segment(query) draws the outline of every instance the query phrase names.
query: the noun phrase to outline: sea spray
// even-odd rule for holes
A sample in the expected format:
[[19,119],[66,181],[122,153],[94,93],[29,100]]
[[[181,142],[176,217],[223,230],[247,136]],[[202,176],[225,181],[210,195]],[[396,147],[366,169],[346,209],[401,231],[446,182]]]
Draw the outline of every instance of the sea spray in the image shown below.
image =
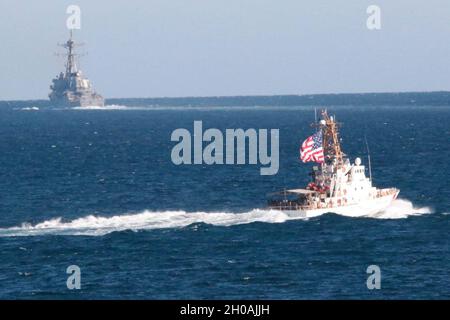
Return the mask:
[[[54,218],[35,225],[24,223],[19,227],[4,228],[0,228],[0,237],[24,236],[53,235],[70,235],[101,236],[112,232],[130,230],[136,231],[169,228],[179,228],[198,223],[203,223],[218,226],[230,226],[257,222],[272,223],[282,223],[288,220],[293,220],[297,219],[308,220],[304,218],[293,218],[280,211],[271,210],[254,209],[248,212],[240,213],[218,212],[200,212],[170,211],[144,211],[140,213],[119,215],[109,217],[95,216],[91,215],[84,217],[78,218],[68,222],[63,222],[61,218]],[[392,202],[391,206],[383,212],[366,218],[387,219],[399,219],[417,215],[427,214],[433,211],[427,207],[416,208],[409,200],[399,199]]]

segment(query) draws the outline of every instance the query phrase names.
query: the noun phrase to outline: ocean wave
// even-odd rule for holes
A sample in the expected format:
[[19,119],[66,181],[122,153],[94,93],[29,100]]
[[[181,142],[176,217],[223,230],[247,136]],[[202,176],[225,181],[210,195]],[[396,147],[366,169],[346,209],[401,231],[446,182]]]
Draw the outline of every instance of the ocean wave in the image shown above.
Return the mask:
[[24,107],[19,109],[19,110],[26,111],[38,111],[40,110],[39,107],[33,106],[31,107]]
[[[289,220],[299,219],[308,220],[304,218],[290,217],[281,211],[273,210],[254,209],[247,212],[241,213],[219,212],[197,212],[175,211],[144,211],[140,213],[118,215],[107,217],[95,216],[91,215],[66,222],[62,221],[62,218],[56,218],[33,225],[25,223],[18,227],[4,228],[0,228],[0,237],[28,236],[47,235],[70,235],[101,236],[112,232],[130,230],[136,231],[169,228],[179,228],[198,223],[203,223],[218,226],[230,226],[257,222],[272,223],[282,223]],[[386,219],[398,219],[425,214],[433,213],[429,207],[416,208],[410,201],[402,199],[396,199],[386,211],[365,218]]]

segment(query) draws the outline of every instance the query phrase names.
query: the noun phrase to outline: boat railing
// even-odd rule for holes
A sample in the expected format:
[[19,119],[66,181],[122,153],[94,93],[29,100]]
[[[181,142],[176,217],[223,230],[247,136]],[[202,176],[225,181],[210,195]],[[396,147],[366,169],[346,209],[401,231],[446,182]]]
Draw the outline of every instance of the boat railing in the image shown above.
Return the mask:
[[268,205],[269,205],[269,208],[277,210],[301,210],[310,209],[313,207],[309,205],[299,204],[298,202],[292,201],[270,201]]

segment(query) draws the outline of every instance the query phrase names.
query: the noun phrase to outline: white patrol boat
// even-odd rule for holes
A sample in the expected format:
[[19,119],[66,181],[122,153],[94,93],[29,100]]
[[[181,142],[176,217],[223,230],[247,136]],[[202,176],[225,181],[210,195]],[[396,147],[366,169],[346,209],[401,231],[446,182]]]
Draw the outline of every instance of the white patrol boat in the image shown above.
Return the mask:
[[301,148],[301,158],[304,162],[313,161],[319,164],[312,169],[312,180],[305,189],[292,189],[279,192],[269,202],[269,208],[279,210],[292,217],[314,217],[326,213],[334,213],[347,216],[356,217],[374,215],[386,209],[399,193],[399,189],[393,188],[378,189],[372,185],[370,162],[369,155],[369,179],[365,174],[365,166],[361,165],[361,158],[355,158],[353,165],[341,150],[338,132],[338,125],[333,118],[328,116],[327,112],[323,110],[322,115],[323,119],[316,125],[318,132],[304,141]]

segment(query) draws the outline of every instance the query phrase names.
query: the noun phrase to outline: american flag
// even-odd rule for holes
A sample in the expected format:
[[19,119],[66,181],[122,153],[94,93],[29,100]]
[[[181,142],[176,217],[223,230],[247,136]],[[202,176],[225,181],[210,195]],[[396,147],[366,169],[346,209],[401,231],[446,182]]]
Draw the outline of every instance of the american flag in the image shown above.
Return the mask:
[[300,149],[300,159],[304,162],[314,161],[320,163],[324,162],[324,156],[322,144],[322,131],[318,131],[318,132],[311,136],[306,139],[303,143]]

